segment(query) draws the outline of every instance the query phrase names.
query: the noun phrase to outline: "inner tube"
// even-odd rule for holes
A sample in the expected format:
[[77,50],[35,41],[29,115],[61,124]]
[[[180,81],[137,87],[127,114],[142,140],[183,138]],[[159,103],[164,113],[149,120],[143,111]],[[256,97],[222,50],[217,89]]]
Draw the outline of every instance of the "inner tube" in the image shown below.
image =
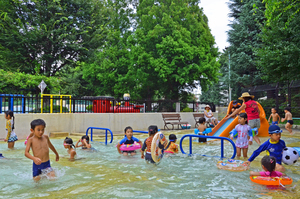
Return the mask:
[[141,148],[140,144],[137,142],[132,143],[134,144],[123,144],[120,146],[120,150],[123,151],[133,151]]
[[153,138],[151,145],[151,155],[154,162],[159,163],[163,157],[163,149],[159,148],[159,144],[163,146],[164,146],[164,142],[165,142],[167,141],[162,141],[163,137],[164,139],[164,134],[163,134],[159,132],[158,133],[157,132]]
[[250,180],[255,183],[263,185],[274,185],[272,186],[288,185],[292,184],[293,180],[289,177],[288,176],[274,177],[255,176],[250,176]]
[[232,171],[245,171],[249,169],[249,165],[248,165],[243,161],[239,160],[229,159],[230,160],[226,160],[218,161],[217,166],[220,169]]

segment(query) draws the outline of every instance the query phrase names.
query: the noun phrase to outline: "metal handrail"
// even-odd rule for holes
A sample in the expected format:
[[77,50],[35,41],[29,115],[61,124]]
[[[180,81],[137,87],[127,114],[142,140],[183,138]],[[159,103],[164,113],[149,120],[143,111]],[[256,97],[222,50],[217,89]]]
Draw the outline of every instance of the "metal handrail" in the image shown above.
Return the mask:
[[112,143],[113,139],[113,134],[111,130],[107,128],[93,127],[88,127],[86,131],[86,135],[88,135],[88,132],[90,128],[91,130],[91,141],[93,141],[93,129],[104,130],[105,130],[105,134],[106,134],[105,138],[105,142],[99,142],[101,143],[105,143],[106,146],[107,144],[107,131],[109,131],[111,135],[111,139],[110,143]]
[[224,155],[224,140],[226,140],[230,142],[232,144],[233,148],[233,157],[232,155],[231,159],[234,159],[236,155],[236,148],[234,142],[230,139],[226,137],[222,137],[210,136],[199,135],[187,134],[182,137],[180,141],[180,149],[183,154],[186,154],[183,149],[182,147],[182,143],[184,139],[184,138],[189,137],[189,155],[193,154],[192,153],[192,137],[202,138],[206,138],[219,139],[221,140],[221,159],[225,158]]

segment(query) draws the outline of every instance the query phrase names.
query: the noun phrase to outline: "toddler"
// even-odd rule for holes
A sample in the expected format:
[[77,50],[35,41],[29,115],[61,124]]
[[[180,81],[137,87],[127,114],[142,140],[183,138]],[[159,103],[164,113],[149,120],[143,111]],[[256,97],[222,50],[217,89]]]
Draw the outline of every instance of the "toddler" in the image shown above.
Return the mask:
[[261,161],[261,164],[264,171],[258,172],[250,171],[250,175],[253,176],[273,177],[280,177],[286,174],[284,174],[278,171],[275,171],[276,163],[276,158],[272,156],[264,156]]
[[287,122],[285,126],[286,130],[288,130],[292,136],[293,134],[292,129],[293,121],[290,107],[286,107],[284,110],[285,114],[285,118],[283,118],[282,117],[281,122],[285,122],[283,121],[287,120]]
[[272,107],[270,116],[268,120],[269,123],[272,116],[272,125],[278,125],[279,121],[280,121],[280,117],[279,114],[278,114],[276,109],[274,108],[273,109]]
[[[250,126],[246,124],[247,122],[247,114],[245,113],[240,113],[238,119],[239,124],[237,125],[236,125],[235,129],[237,132],[238,133],[236,142],[237,156],[238,158],[241,157],[241,151],[243,151],[243,157],[245,158],[247,157],[248,145],[248,144],[251,145],[253,137],[252,136],[252,131]],[[233,139],[233,134],[231,134],[230,138]]]
[[76,156],[76,152],[74,148],[75,148],[74,143],[73,145],[73,140],[70,138],[66,137],[63,144],[64,146],[64,148],[68,149],[68,154],[70,154],[70,160],[74,160],[75,156]]
[[[88,135],[84,135],[80,140],[78,140],[75,147],[77,148],[78,147],[82,147],[82,149],[89,149],[91,148],[91,144],[89,144],[89,137]],[[82,142],[81,143],[81,144],[78,143]]]
[[5,115],[6,123],[6,129],[7,137],[3,140],[6,142],[8,142],[8,148],[12,149],[13,148],[14,148],[15,141],[19,140],[18,139],[14,131],[14,128],[15,118],[13,114],[13,111],[9,110],[10,111],[6,111],[4,117]]
[[177,138],[175,134],[170,134],[169,137],[169,142],[164,152],[167,153],[173,153],[171,154],[175,153],[178,153],[178,146],[176,143],[175,145]]
[[141,147],[143,143],[138,139],[134,137],[133,136],[133,129],[129,126],[127,127],[126,127],[124,131],[125,133],[125,138],[124,138],[118,143],[117,148],[117,149],[119,153],[124,155],[125,156],[129,155],[127,154],[135,155],[136,153],[136,151],[135,150],[131,151],[122,151],[120,150],[120,146],[123,144],[134,144],[134,142],[138,142],[140,145]]

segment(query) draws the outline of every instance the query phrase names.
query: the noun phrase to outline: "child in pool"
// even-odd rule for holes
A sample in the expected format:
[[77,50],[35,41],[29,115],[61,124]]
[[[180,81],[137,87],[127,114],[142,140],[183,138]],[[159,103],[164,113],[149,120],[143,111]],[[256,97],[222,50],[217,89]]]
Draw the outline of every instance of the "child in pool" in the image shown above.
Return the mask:
[[68,154],[70,154],[70,160],[74,160],[75,156],[76,156],[75,145],[73,144],[73,140],[70,138],[66,137],[63,144],[64,146],[64,148],[68,149]]
[[6,111],[4,117],[5,115],[6,123],[6,127],[7,137],[3,140],[6,142],[8,142],[8,148],[14,148],[15,141],[19,140],[18,139],[14,131],[14,128],[15,118],[13,114],[13,111],[9,110],[10,111]]
[[[142,150],[142,153],[141,158],[144,159],[145,157],[145,160],[150,162],[151,163],[155,163],[152,158],[151,153],[151,147],[152,141],[154,137],[154,136],[158,131],[158,127],[154,125],[148,127],[149,137],[145,140],[141,150]],[[159,148],[164,149],[164,146],[167,142],[166,138],[164,137],[163,136],[162,141],[164,141],[164,145],[160,145]],[[144,153],[144,152],[146,149],[146,157]]]
[[[205,124],[206,120],[205,118],[201,117],[200,119],[199,117],[199,121],[198,132],[199,130],[198,135],[205,135],[204,133],[206,129],[207,128]],[[202,142],[207,142],[206,138],[199,138],[199,140],[197,141]]]
[[131,151],[122,151],[120,150],[120,146],[123,144],[134,144],[134,142],[138,142],[140,145],[141,147],[143,143],[138,139],[134,137],[133,136],[133,129],[129,126],[124,129],[125,136],[126,137],[122,139],[117,145],[117,149],[119,153],[124,155],[125,156],[129,155],[127,154],[134,155],[136,154],[136,151],[135,150]]
[[165,150],[165,153],[173,153],[171,154],[175,153],[178,153],[178,146],[176,143],[175,145],[177,138],[175,134],[170,134],[169,137],[169,142]]
[[264,171],[258,172],[250,171],[250,175],[253,176],[273,177],[280,177],[286,174],[284,174],[278,171],[275,171],[276,163],[276,158],[272,156],[264,156],[261,161],[261,164]]
[[280,123],[280,118],[279,114],[278,114],[276,109],[274,108],[273,109],[272,107],[270,116],[268,120],[269,123],[272,116],[272,125],[278,125],[279,121]]
[[272,156],[276,158],[276,165],[275,170],[277,171],[284,172],[285,170],[285,168],[281,165],[282,159],[282,152],[283,150],[286,146],[284,141],[280,139],[282,130],[276,125],[271,125],[269,128],[269,133],[270,139],[265,142],[256,150],[253,153],[246,163],[249,164],[263,151],[267,151],[268,152],[270,156]]
[[[82,135],[82,138],[78,140],[75,147],[78,148],[78,147],[82,147],[82,149],[89,149],[91,148],[91,144],[89,144],[89,137],[88,135],[84,135],[83,137]],[[78,143],[82,142],[81,143],[81,144]]]
[[[55,174],[52,168],[51,169],[49,154],[49,148],[55,153],[57,162],[59,160],[59,156],[56,150],[50,141],[48,136],[43,134],[46,126],[45,122],[41,119],[36,119],[31,122],[31,127],[30,131],[34,133],[34,136],[28,139],[28,142],[26,146],[25,152],[25,156],[30,159],[33,160],[33,178],[35,181],[39,181],[41,177],[40,176],[41,172],[46,172],[48,177],[53,178],[55,177]],[[29,153],[30,149],[31,148],[32,148],[33,156]]]
[[[240,124],[236,125],[235,129],[238,133],[237,140],[236,140],[237,158],[240,158],[241,156],[241,151],[243,151],[243,157],[246,158],[247,158],[248,147],[248,143],[250,146],[252,143],[252,138],[253,140],[251,128],[248,124],[247,126],[247,114],[245,113],[241,113],[240,115],[239,113],[238,120],[239,123]],[[233,139],[233,134],[231,134],[230,138]]]
[[284,110],[285,114],[285,118],[283,118],[282,117],[281,122],[285,122],[283,121],[287,120],[287,122],[285,126],[286,130],[288,130],[292,136],[293,134],[292,129],[293,121],[290,107],[286,107]]

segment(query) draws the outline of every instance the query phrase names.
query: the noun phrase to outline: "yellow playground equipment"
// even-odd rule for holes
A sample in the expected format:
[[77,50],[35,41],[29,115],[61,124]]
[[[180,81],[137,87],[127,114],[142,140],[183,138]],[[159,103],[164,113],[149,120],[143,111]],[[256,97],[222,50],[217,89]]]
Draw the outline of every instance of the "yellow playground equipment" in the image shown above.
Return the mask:
[[44,97],[50,97],[50,113],[53,113],[53,100],[57,100],[59,99],[60,110],[59,113],[62,113],[63,111],[63,101],[69,100],[69,113],[71,113],[71,100],[72,96],[70,95],[65,95],[49,94],[42,94],[41,97],[41,113],[43,113],[43,101]]

